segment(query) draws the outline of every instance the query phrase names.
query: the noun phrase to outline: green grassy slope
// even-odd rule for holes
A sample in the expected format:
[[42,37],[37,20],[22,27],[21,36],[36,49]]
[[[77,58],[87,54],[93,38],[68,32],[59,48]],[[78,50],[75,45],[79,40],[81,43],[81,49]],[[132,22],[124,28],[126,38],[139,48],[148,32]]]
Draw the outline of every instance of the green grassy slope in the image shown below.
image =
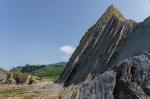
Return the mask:
[[56,80],[62,72],[64,68],[65,67],[45,67],[40,69],[39,69],[31,73],[31,74],[39,77],[46,78],[52,80]]
[[6,72],[6,70],[5,70],[1,68],[0,67],[0,71],[2,71]]
[[15,67],[10,70],[10,72],[21,72],[22,68],[21,66],[17,66],[19,67]]
[[[33,65],[19,66],[11,69],[10,72],[19,72],[28,74],[36,76],[43,78],[44,78],[52,80],[57,80],[57,79],[64,69],[65,66],[60,64],[51,64],[47,65]],[[64,62],[63,64],[65,64]]]

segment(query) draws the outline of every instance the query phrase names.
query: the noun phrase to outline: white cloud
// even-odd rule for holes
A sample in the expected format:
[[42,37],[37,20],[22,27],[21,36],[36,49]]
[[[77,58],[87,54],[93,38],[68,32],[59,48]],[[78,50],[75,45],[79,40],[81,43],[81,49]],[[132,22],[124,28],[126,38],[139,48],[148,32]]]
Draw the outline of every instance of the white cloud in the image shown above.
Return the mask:
[[75,50],[75,48],[74,47],[69,45],[64,45],[66,46],[62,46],[60,49],[60,51],[66,55],[70,55],[68,56],[72,55],[72,54]]

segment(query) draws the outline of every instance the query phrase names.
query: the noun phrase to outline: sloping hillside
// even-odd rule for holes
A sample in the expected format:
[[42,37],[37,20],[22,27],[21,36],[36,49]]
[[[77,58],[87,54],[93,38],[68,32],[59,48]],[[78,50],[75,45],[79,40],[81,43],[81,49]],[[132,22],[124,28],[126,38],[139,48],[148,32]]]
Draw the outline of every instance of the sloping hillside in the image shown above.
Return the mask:
[[56,80],[62,72],[65,66],[66,62],[61,62],[59,63],[54,64],[42,65],[28,65],[28,64],[25,66],[21,66],[15,67],[10,70],[10,72],[19,72],[28,74],[40,77],[45,78],[52,80]]
[[2,84],[6,82],[7,77],[7,73],[4,69],[0,68],[0,84]]
[[5,70],[1,68],[0,67],[0,71],[7,71]]

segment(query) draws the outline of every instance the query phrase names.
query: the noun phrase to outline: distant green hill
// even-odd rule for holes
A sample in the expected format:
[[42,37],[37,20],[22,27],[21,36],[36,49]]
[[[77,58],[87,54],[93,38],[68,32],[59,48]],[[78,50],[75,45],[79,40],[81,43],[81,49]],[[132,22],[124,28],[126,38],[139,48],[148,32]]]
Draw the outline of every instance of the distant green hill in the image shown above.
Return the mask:
[[0,71],[5,71],[6,73],[6,70],[5,70],[1,68],[0,67]]
[[66,62],[62,62],[54,64],[42,65],[31,65],[27,64],[26,66],[19,66],[11,69],[10,72],[19,72],[28,74],[40,77],[49,79],[54,80],[56,80],[62,72],[66,64]]
[[13,68],[9,71],[12,72],[21,72],[22,68],[21,66],[18,66]]

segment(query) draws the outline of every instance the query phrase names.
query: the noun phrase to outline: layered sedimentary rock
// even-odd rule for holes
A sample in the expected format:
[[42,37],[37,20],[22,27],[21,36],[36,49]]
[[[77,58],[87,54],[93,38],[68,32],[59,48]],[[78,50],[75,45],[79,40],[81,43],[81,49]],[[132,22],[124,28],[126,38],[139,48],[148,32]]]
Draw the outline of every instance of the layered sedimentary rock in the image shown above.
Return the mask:
[[[62,84],[65,88],[64,90],[68,88],[70,94],[61,98],[66,99],[150,99],[150,16],[142,22],[138,23],[132,20],[127,20],[114,6],[110,6],[94,26],[91,27],[81,40],[79,45],[71,57],[62,74],[57,82]],[[73,88],[78,85],[78,88]]]
[[136,30],[135,30],[133,34],[128,37],[128,38],[124,43],[120,49],[119,49],[117,57],[113,60],[115,60],[114,64],[115,64],[122,60],[123,59],[134,56],[135,55],[136,55],[145,51],[149,51],[150,49],[150,17],[149,17],[142,22],[140,24]]
[[90,81],[83,82],[80,84],[78,84],[79,87],[75,89],[71,87],[70,89],[68,86],[68,89],[66,88],[68,91],[68,93],[73,93],[62,96],[62,99],[150,99],[150,52],[144,52],[142,54],[125,59],[120,62],[116,65],[116,69],[112,70],[108,70],[102,74],[99,75],[94,79]]
[[116,72],[117,72],[116,81],[116,85],[114,91],[114,95],[115,99],[150,99],[150,52],[146,52],[137,56],[132,57],[122,61],[115,67],[117,67]]
[[84,83],[77,85],[79,86],[69,86],[69,87],[64,89],[64,92],[63,90],[61,94],[60,92],[61,98],[59,99],[114,99],[113,91],[115,87],[116,81],[115,76],[116,78],[116,72],[112,71],[109,71],[105,72],[105,73],[98,76],[93,80],[92,81],[82,82]]
[[111,5],[103,15],[93,27],[92,26],[81,40],[79,45],[73,54],[68,63],[64,71],[57,82],[62,83],[66,86],[73,84],[77,84],[83,81],[87,80],[91,80],[95,78],[95,76],[101,73],[102,73],[109,68],[110,64],[112,64],[112,58],[113,60],[115,59],[111,57],[115,57],[116,54],[120,48],[121,45],[129,35],[131,35],[137,26],[137,23],[131,20],[129,20],[125,19],[121,13],[115,8]]
[[116,78],[116,73],[113,71],[109,71],[105,72],[106,73],[100,75],[93,80],[89,82],[87,82],[81,86],[81,87],[77,93],[77,94],[76,98],[79,99],[114,99],[114,97],[113,92],[115,87],[116,81],[115,76]]

